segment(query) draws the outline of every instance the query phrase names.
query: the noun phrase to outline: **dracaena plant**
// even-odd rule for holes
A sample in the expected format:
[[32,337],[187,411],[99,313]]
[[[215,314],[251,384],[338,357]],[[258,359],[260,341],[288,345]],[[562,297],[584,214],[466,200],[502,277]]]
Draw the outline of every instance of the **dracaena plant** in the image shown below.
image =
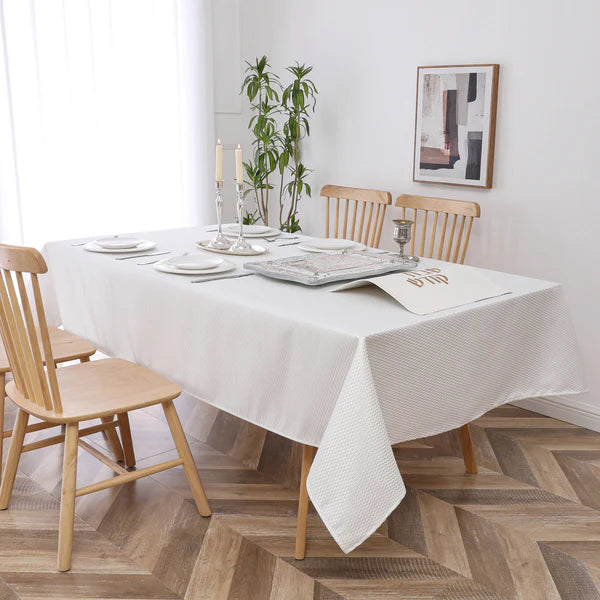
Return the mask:
[[250,188],[247,193],[254,193],[259,217],[265,224],[269,224],[269,191],[274,188],[268,179],[277,167],[279,159],[281,143],[281,136],[276,117],[280,110],[280,102],[279,93],[281,89],[281,85],[277,76],[271,72],[267,57],[263,55],[262,59],[256,59],[255,64],[247,63],[246,76],[242,86],[245,91],[250,102],[253,115],[248,126],[254,134],[253,147],[253,158],[244,165]]
[[306,179],[311,172],[300,160],[301,140],[310,135],[309,118],[315,108],[317,91],[316,86],[308,77],[313,67],[297,64],[286,69],[294,78],[284,89],[279,78],[271,71],[267,57],[263,56],[253,64],[247,63],[246,76],[242,88],[250,101],[252,114],[249,126],[253,133],[253,158],[244,165],[249,188],[246,194],[253,194],[257,208],[254,212],[245,214],[245,223],[262,222],[269,226],[269,192],[274,189],[275,171],[279,176],[279,226],[282,230],[293,232],[301,229],[298,216],[298,204],[302,194],[311,195],[311,188]]
[[[280,156],[280,172],[282,176],[282,183],[280,193],[280,223],[282,229],[293,232],[301,229],[298,219],[298,203],[303,192],[310,197],[311,193],[311,187],[306,181],[306,177],[313,171],[306,168],[300,159],[300,141],[305,137],[310,135],[310,128],[309,123],[310,113],[315,111],[317,90],[315,84],[307,77],[314,67],[297,64],[286,69],[294,76],[293,80],[284,90],[282,96],[282,105],[286,120],[283,126],[283,131],[285,140],[283,151]],[[292,178],[284,187],[283,183],[283,171],[288,167]],[[288,202],[287,214],[285,213],[284,190],[287,192]]]

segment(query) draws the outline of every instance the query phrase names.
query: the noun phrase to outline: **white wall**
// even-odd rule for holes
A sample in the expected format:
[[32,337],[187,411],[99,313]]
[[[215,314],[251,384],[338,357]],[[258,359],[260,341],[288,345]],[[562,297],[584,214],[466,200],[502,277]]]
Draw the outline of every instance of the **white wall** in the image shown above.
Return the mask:
[[[251,151],[252,138],[247,128],[249,117],[249,103],[239,94],[244,76],[245,60],[252,60],[257,56],[261,56],[266,52],[265,48],[264,33],[270,30],[271,9],[269,5],[259,6],[252,0],[213,0],[215,95],[215,126],[217,138],[220,138],[224,146],[224,218],[233,219],[235,213],[234,202],[234,181],[235,173],[234,150],[238,143],[242,144],[246,159]],[[255,34],[257,19],[259,32]]]
[[[473,264],[564,283],[586,364],[590,393],[564,403],[579,410],[559,413],[555,402],[541,409],[600,429],[600,322],[598,277],[600,209],[600,184],[598,159],[600,144],[600,86],[598,82],[597,26],[600,10],[596,0],[564,2],[541,0],[507,0],[499,4],[472,0],[408,2],[389,0],[247,0],[241,2],[242,52],[245,60],[267,52],[276,71],[296,60],[312,64],[320,93],[312,135],[305,147],[304,163],[315,170],[312,183],[316,192],[326,183],[378,188],[397,194],[404,192],[477,201],[482,206],[482,218],[474,230],[467,261]],[[501,63],[494,182],[491,191],[412,182],[416,66],[429,64]],[[247,113],[217,116],[218,136],[248,142]],[[302,222],[307,233],[321,233],[323,206],[316,194],[303,205]],[[389,232],[382,243],[389,245]]]

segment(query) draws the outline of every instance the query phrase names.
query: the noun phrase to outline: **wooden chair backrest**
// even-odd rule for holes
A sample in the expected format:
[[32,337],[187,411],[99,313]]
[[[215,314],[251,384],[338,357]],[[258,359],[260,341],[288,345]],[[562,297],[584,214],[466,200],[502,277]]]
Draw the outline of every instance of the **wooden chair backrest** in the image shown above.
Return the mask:
[[[62,408],[55,367],[39,283],[37,276],[48,271],[43,257],[36,249],[0,244],[0,331],[17,389],[27,399],[41,407],[58,413],[62,412]],[[27,288],[26,276],[30,277],[31,287],[38,326],[36,327]],[[43,360],[38,339],[38,328],[44,355]]]
[[[339,237],[363,243],[372,247],[377,247],[380,240],[386,209],[392,202],[391,193],[382,191],[331,185],[325,185],[319,193],[327,199],[326,208],[325,237]],[[335,199],[335,215],[334,228],[330,229],[331,199]],[[340,220],[340,203],[344,209]],[[352,213],[350,227],[349,222],[350,212]]]
[[[480,207],[478,203],[472,202],[403,194],[396,199],[395,206],[402,208],[401,218],[413,220],[410,254],[415,254],[419,256],[463,264],[468,246],[474,218],[480,218]],[[411,208],[413,213],[407,213]],[[432,212],[432,219],[428,218]]]

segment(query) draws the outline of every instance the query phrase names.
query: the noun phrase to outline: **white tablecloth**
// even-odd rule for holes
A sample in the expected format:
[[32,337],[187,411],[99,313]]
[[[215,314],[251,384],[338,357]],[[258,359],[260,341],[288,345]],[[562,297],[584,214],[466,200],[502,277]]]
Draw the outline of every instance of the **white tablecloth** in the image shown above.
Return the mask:
[[[188,392],[217,407],[293,440],[319,447],[307,484],[311,500],[340,547],[347,553],[367,538],[406,495],[390,445],[402,441],[432,435],[461,426],[500,404],[530,397],[575,394],[584,388],[576,342],[560,285],[497,272],[485,273],[512,294],[425,316],[414,315],[375,287],[331,294],[331,286],[311,288],[257,276],[191,285],[189,277],[156,272],[151,265],[138,267],[136,260],[117,261],[113,255],[88,252],[67,242],[52,242],[45,249],[51,274],[46,289],[53,289],[64,328],[89,339],[108,354],[133,360],[175,380]],[[141,234],[158,242],[157,250],[194,251],[194,241],[211,237],[200,229],[182,229]],[[301,253],[296,246],[268,245],[270,252],[257,260]],[[436,261],[423,260],[422,267],[434,265]],[[248,258],[233,258],[241,266]]]

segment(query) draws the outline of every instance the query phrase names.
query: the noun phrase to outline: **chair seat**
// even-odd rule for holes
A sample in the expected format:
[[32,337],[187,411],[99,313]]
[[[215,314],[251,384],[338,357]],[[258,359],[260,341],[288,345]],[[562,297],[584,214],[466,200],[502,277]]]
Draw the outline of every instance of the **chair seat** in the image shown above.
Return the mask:
[[[61,329],[49,326],[48,330],[54,359],[56,363],[65,362],[91,356],[96,352],[96,347],[90,342],[82,338]],[[10,365],[3,345],[0,339],[0,373],[5,373],[10,371]],[[38,340],[40,340],[38,328]],[[42,356],[44,355],[42,349]]]
[[6,387],[7,394],[10,399],[29,414],[49,422],[60,423],[75,422],[122,413],[174,399],[181,393],[180,387],[150,370],[131,362],[121,359],[105,359],[60,368],[56,370],[63,409],[62,413],[44,409],[20,394],[14,382],[10,382]]

